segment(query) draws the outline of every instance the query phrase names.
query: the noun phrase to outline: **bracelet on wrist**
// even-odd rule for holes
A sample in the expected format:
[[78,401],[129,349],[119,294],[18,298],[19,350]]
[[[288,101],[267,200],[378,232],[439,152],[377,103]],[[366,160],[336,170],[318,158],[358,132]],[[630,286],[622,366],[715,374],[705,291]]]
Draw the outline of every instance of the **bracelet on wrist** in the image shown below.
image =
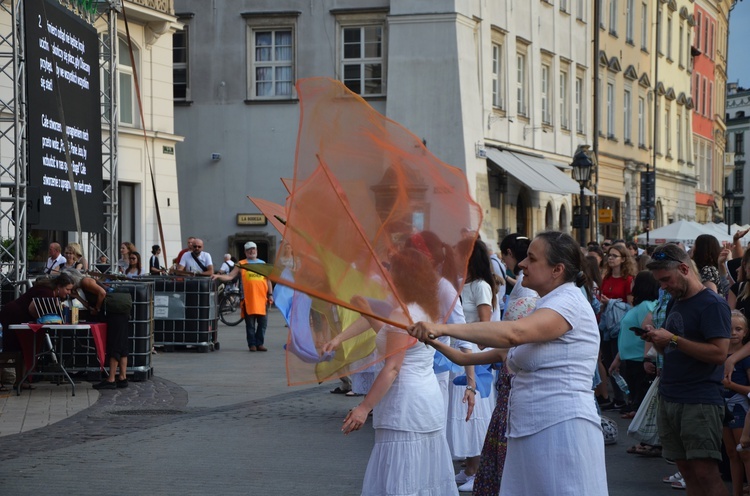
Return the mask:
[[475,396],[477,392],[475,387],[470,386],[466,386],[466,390],[471,392],[475,394]]

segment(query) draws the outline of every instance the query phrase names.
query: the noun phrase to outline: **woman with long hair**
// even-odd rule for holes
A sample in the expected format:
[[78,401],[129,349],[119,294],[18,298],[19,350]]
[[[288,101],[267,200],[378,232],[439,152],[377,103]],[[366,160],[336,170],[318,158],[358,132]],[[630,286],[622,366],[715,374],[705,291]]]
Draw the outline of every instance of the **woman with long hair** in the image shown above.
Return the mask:
[[[476,373],[473,366],[466,366],[467,386],[453,385],[453,380],[462,373],[458,372],[451,373],[449,390],[450,394],[446,435],[454,459],[466,459],[465,468],[455,477],[461,492],[473,491],[475,478],[480,462],[480,456],[493,410],[493,397],[478,397],[476,387]],[[466,322],[489,322],[497,302],[496,287],[486,246],[480,239],[474,240],[470,238],[461,240],[456,249],[463,260],[468,254],[468,264],[461,296],[461,302]],[[454,340],[453,348],[468,354],[480,352],[475,344],[461,340]],[[475,400],[472,409],[470,400]]]
[[129,261],[129,254],[133,252],[137,251],[135,245],[130,242],[122,242],[120,245],[120,258],[117,263],[118,268],[118,272],[124,274],[127,270],[130,264]]
[[[433,369],[433,350],[417,342],[410,345],[410,337],[403,331],[366,316],[376,333],[376,345],[380,354],[387,356],[382,368],[361,404],[351,410],[344,421],[342,431],[346,434],[361,429],[372,409],[375,441],[363,482],[362,495],[421,495],[427,493],[437,495],[458,495],[452,474],[453,466],[447,441],[444,433],[445,417],[441,394]],[[438,276],[428,258],[417,250],[407,248],[392,255],[390,260],[392,280],[401,302],[405,304],[408,316],[398,307],[389,317],[396,321],[439,321],[441,317],[438,295]],[[368,303],[364,298],[355,297],[358,306],[369,307]]]
[[697,237],[691,251],[691,256],[696,265],[703,283],[707,288],[711,289],[726,299],[729,289],[728,281],[720,276],[719,269],[719,256],[721,252],[721,247],[716,237],[708,234],[704,234]]
[[132,278],[142,276],[143,272],[141,264],[141,258],[140,253],[136,251],[129,252],[128,258],[129,264],[127,268],[124,273],[127,277]]
[[731,286],[727,298],[729,306],[733,310],[738,310],[746,316],[750,316],[750,284],[747,283],[750,281],[750,250],[746,250],[742,258],[739,270],[738,282]]
[[[530,315],[511,322],[478,322],[460,325],[454,325],[419,322],[409,327],[409,333],[421,341],[433,345],[451,358],[459,354],[434,339],[444,335],[471,341],[483,346],[508,349],[507,365],[516,372],[511,391],[508,421],[508,451],[499,494],[516,496],[548,494],[553,487],[556,494],[582,494],[597,496],[608,494],[601,421],[596,409],[591,385],[599,349],[599,332],[595,315],[580,288],[585,277],[581,271],[582,255],[579,245],[571,236],[558,232],[545,232],[538,235],[529,246],[527,258],[519,264],[524,272],[523,285],[538,292],[541,297]],[[540,408],[553,403],[555,408]]]
[[[631,294],[633,282],[636,273],[636,264],[629,251],[623,243],[616,243],[608,247],[602,281],[600,299],[603,311],[612,299],[617,299],[632,305],[633,298]],[[606,370],[611,366],[618,351],[617,337],[611,339],[606,334],[601,344],[601,356],[603,364]],[[601,409],[619,409],[625,407],[625,394],[613,381],[612,386],[614,394],[614,403],[600,403]],[[602,377],[603,382],[606,377]]]
[[65,265],[60,269],[88,270],[85,267],[80,244],[76,243],[70,243],[65,248],[63,254],[66,260]]

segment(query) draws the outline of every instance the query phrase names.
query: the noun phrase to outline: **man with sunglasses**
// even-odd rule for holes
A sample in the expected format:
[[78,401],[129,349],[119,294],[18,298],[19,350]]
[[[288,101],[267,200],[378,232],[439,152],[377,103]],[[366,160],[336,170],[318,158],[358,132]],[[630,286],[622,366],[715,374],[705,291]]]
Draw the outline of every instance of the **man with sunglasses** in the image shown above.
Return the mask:
[[663,457],[675,460],[691,494],[719,495],[728,494],[718,469],[718,463],[721,459],[722,425],[724,414],[724,401],[722,393],[723,366],[728,351],[730,332],[730,312],[728,304],[720,295],[704,286],[685,251],[672,243],[657,247],[648,266],[663,289],[672,295],[672,300],[668,306],[664,327],[657,329],[647,324],[644,339],[653,343],[657,350],[665,356],[659,389],[658,429],[663,447]]

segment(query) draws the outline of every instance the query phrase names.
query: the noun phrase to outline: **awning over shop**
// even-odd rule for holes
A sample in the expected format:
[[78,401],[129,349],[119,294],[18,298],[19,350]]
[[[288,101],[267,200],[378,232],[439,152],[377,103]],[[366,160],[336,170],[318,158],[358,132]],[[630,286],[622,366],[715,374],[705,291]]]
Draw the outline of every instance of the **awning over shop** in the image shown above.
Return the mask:
[[[487,157],[491,163],[509,173],[532,190],[565,195],[581,193],[579,184],[557,167],[554,162],[544,158],[536,157],[508,151],[503,151],[493,148],[486,148]],[[585,195],[594,195],[589,189],[584,189]]]

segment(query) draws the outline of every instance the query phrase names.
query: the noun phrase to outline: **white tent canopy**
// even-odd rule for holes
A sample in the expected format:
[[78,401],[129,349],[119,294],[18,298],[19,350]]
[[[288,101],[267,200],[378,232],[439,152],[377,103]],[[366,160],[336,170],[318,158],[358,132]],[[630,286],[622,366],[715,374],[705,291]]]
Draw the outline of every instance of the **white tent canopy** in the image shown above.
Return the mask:
[[[668,242],[680,242],[684,244],[686,248],[693,245],[696,238],[703,234],[709,234],[715,236],[720,243],[733,241],[732,235],[727,235],[727,228],[726,224],[702,224],[691,221],[681,220],[650,231],[649,236],[649,244],[656,245]],[[640,244],[646,244],[646,233],[642,233],[637,236],[637,242]],[[732,234],[743,227],[734,225],[731,228]]]

